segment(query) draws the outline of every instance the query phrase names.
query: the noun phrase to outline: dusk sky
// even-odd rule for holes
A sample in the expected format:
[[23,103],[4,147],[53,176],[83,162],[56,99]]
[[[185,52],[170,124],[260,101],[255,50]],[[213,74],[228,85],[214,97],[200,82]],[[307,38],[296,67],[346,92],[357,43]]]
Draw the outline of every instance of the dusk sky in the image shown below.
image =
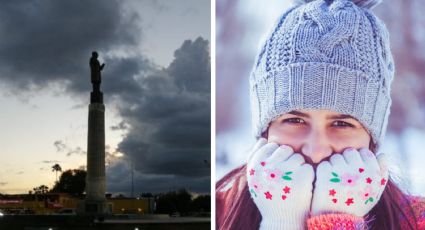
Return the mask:
[[49,0],[39,1],[1,1],[0,18],[0,193],[26,193],[33,188],[45,184],[51,189],[56,178],[51,165],[60,164],[63,170],[84,168],[86,163],[88,104],[91,87],[90,78],[89,59],[93,50],[98,50],[100,62],[106,63],[102,76],[102,86],[106,109],[106,159],[107,193],[131,193],[131,167],[135,170],[134,190],[136,195],[142,192],[160,192],[184,188],[197,193],[210,193],[210,187],[210,67],[210,0],[137,0],[117,1],[113,0],[99,1],[92,0],[60,1]]

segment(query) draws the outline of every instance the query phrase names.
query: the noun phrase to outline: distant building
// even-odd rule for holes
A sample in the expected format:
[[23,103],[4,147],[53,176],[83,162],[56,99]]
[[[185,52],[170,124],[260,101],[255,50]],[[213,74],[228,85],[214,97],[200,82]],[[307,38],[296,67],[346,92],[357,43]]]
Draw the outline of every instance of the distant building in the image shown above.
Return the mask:
[[[65,193],[47,193],[45,194],[24,194],[2,195],[0,197],[0,208],[4,213],[19,214],[53,214],[58,213],[65,214],[67,213],[72,214],[72,212],[64,212],[71,210],[76,210],[79,202],[85,199],[83,197],[77,198]],[[113,204],[112,214],[152,214],[154,211],[155,203],[154,198],[112,198],[107,195],[107,200]]]

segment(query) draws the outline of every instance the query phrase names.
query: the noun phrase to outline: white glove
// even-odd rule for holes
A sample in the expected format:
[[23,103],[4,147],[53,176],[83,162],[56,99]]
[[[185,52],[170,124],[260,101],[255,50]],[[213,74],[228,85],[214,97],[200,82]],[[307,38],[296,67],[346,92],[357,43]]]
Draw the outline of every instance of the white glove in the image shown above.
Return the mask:
[[312,193],[312,186],[314,178],[314,171],[311,165],[304,163],[304,158],[299,154],[293,154],[292,148],[283,145],[281,146],[275,143],[268,143],[260,147],[254,152],[247,165],[247,178],[249,190],[254,202],[258,208],[262,216],[262,220],[260,225],[260,229],[304,229],[306,225],[306,221],[310,209]]
[[368,213],[378,202],[385,188],[388,177],[388,172],[387,165],[384,154],[380,154],[377,158],[372,152],[365,148],[358,151],[352,148],[345,150],[343,154],[335,154],[330,158],[330,162],[326,161],[319,164],[316,173],[316,181],[312,204],[312,215],[317,215],[329,213],[344,213],[362,217]]

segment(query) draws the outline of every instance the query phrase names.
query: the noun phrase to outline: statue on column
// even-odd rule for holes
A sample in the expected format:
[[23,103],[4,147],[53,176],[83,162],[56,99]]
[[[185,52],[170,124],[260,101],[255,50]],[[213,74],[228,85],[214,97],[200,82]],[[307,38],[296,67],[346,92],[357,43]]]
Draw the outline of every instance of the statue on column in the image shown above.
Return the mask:
[[103,69],[105,65],[104,62],[101,66],[97,58],[98,58],[98,54],[95,50],[93,53],[92,51],[92,56],[90,59],[91,77],[91,82],[93,86],[93,92],[100,92],[101,76],[101,72]]

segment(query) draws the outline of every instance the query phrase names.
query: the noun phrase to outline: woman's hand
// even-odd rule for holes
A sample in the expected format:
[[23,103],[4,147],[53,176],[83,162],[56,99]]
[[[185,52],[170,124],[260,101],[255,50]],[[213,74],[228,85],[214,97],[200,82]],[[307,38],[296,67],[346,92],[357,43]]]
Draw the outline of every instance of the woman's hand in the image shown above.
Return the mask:
[[316,171],[316,180],[312,204],[312,215],[317,215],[329,213],[346,213],[362,217],[368,213],[378,202],[385,188],[388,178],[388,171],[383,153],[376,157],[372,152],[365,148],[358,151],[352,148],[344,150],[343,154],[336,154],[331,157],[329,161],[325,161],[319,164]]
[[248,161],[247,168],[247,178],[249,191],[262,216],[260,229],[304,229],[307,217],[310,209],[312,193],[312,187],[314,179],[314,171],[311,165],[305,164],[304,159],[300,154],[294,154],[292,148],[284,145],[280,146],[275,143],[265,143],[264,139],[260,139],[253,149],[255,150]]

